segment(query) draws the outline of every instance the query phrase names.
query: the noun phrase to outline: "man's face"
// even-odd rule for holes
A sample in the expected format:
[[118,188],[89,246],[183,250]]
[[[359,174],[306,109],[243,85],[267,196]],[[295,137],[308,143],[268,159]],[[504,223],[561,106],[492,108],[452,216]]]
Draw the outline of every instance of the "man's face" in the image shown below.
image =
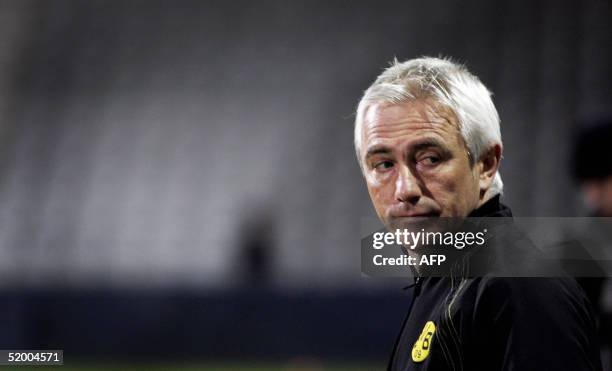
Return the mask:
[[432,101],[422,100],[398,105],[380,104],[371,105],[365,110],[361,130],[361,154],[368,190],[377,214],[386,225],[395,228],[415,220],[414,217],[464,217],[477,207],[479,202],[479,185],[476,167],[470,165],[467,148],[459,130],[455,116],[449,110],[439,109]]
[[583,181],[581,185],[582,192],[588,204],[595,212],[597,216],[608,217],[612,216],[612,176],[609,176],[603,179],[596,179]]

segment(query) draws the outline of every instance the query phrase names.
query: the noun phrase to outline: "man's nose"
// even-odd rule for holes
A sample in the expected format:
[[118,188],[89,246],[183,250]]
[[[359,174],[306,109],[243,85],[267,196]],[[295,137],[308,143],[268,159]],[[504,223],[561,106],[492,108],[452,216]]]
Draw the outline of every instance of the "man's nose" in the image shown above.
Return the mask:
[[402,166],[400,171],[396,180],[395,196],[398,201],[413,204],[413,205],[417,204],[422,195],[419,178],[415,177],[411,169],[406,166]]

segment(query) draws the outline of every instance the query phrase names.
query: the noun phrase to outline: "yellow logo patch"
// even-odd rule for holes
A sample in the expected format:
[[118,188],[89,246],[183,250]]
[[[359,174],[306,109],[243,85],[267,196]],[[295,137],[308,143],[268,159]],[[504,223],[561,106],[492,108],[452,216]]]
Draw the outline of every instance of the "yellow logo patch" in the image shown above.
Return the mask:
[[412,349],[412,360],[415,362],[421,362],[425,360],[429,354],[433,339],[436,329],[436,327],[433,321],[428,321],[425,325],[421,334],[418,339],[415,343]]

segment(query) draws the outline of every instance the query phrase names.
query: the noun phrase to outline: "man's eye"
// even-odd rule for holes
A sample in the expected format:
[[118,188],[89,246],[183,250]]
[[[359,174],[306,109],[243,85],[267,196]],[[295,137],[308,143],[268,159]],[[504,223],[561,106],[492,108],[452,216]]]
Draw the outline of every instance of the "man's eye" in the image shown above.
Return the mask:
[[431,155],[421,158],[418,162],[421,164],[427,166],[433,166],[438,164],[441,160],[441,158],[437,156]]
[[389,169],[393,167],[393,162],[389,161],[381,161],[374,164],[374,168],[378,171],[384,171]]

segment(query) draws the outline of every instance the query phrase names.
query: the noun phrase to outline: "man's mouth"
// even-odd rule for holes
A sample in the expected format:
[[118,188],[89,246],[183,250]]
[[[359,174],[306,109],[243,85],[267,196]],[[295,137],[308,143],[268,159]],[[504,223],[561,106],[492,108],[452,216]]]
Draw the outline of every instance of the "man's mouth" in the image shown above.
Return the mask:
[[416,218],[426,218],[435,217],[439,216],[439,213],[431,211],[429,212],[418,212],[404,213],[392,215],[391,216],[392,219]]
[[410,213],[404,213],[392,215],[389,221],[389,225],[394,229],[411,229],[415,228],[419,229],[424,228],[429,228],[434,219],[438,217],[440,213],[432,212],[412,212]]

